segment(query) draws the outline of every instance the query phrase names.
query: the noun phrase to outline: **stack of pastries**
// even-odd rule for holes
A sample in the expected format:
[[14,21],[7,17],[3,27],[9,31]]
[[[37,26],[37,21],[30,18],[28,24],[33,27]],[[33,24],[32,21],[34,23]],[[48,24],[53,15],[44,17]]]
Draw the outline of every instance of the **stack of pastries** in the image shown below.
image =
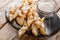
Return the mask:
[[39,16],[37,10],[36,4],[38,0],[22,0],[22,3],[19,4],[14,7],[11,7],[9,10],[9,12],[8,17],[10,21],[14,19],[15,17],[16,19],[16,21],[21,27],[18,32],[18,36],[21,37],[27,30],[31,30],[33,34],[33,35],[38,36],[39,35],[38,31],[39,29],[40,34],[45,35],[46,35],[45,29],[43,28],[45,28],[44,21],[45,17],[41,18]]

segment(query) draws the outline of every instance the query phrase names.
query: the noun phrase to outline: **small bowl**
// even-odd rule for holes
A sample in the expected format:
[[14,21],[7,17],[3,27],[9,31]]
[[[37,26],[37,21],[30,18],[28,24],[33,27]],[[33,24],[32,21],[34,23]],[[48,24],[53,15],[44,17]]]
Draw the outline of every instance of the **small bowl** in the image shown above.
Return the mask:
[[[53,13],[57,13],[58,12],[60,8],[55,0],[50,1],[52,0],[42,1],[42,2],[39,0],[37,3],[37,9],[40,15],[44,15],[46,18],[53,17]],[[38,4],[43,2],[48,2],[53,4],[54,2],[54,9],[53,10],[49,12],[41,10],[39,7],[40,4]]]

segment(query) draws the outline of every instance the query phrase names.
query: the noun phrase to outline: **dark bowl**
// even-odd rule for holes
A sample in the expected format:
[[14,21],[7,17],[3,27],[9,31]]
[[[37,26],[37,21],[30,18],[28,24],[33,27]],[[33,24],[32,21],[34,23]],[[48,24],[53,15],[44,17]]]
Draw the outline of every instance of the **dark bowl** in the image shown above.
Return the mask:
[[[54,16],[50,18],[45,18],[44,24],[45,24],[47,28],[51,30],[51,34],[49,35],[45,35],[45,36],[41,34],[40,33],[37,37],[45,38],[46,37],[50,37],[54,35],[59,31],[60,27],[60,20],[58,16],[56,16],[58,15],[54,13]],[[17,30],[19,30],[21,28],[19,24],[17,24],[15,20],[16,18],[11,21],[10,22],[7,15],[8,13],[7,9],[5,12],[5,16],[7,20],[12,26],[14,28]],[[26,30],[26,34],[31,35],[29,36],[34,36],[31,31],[32,30],[28,30],[27,32]],[[41,18],[45,16],[39,14],[39,15]],[[49,27],[49,25],[50,25],[50,26]]]

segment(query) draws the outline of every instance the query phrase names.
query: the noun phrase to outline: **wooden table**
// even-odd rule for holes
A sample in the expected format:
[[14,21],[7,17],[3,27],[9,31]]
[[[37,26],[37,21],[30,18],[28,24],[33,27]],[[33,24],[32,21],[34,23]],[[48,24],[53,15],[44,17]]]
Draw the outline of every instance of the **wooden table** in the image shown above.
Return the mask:
[[[13,4],[16,5],[12,2],[18,1],[16,0],[0,0],[0,26],[1,30],[0,28],[0,40],[19,40],[18,38],[17,35],[17,30],[12,27],[9,23],[5,24],[1,29],[1,26],[6,22],[5,14],[5,10],[6,8],[12,6],[9,4]],[[26,34],[24,34],[22,38],[20,40],[56,40],[60,40],[60,30],[57,34],[52,37],[48,39],[42,39],[38,37],[33,37]],[[60,2],[59,4],[60,0],[56,0],[59,6],[60,6]],[[59,14],[60,16],[60,11],[57,13],[59,17],[60,18]]]

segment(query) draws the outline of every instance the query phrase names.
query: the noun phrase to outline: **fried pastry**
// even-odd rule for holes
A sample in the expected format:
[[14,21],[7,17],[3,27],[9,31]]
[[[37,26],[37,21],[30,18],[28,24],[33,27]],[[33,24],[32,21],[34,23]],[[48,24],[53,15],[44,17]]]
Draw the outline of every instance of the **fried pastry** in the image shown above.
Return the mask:
[[31,28],[33,35],[38,36],[38,30],[36,26],[37,25],[32,24]]

